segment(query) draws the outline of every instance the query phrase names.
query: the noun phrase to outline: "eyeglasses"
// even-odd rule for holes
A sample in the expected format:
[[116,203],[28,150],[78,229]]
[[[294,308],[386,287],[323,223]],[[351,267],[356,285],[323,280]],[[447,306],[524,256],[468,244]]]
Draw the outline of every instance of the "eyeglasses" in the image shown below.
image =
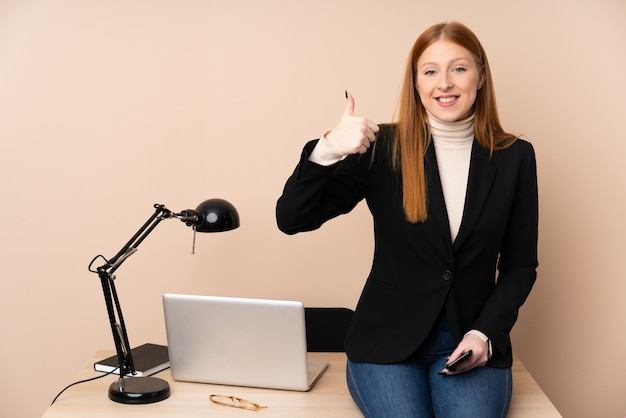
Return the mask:
[[218,405],[254,411],[257,411],[264,408],[267,408],[267,406],[263,406],[253,402],[240,398],[234,396],[214,394],[211,394],[209,397],[210,401]]

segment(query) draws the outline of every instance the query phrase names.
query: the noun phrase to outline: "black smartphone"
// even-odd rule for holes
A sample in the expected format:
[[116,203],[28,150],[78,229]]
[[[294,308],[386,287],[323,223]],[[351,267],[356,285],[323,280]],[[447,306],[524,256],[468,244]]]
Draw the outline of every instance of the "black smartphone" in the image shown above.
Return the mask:
[[468,358],[473,354],[473,350],[467,350],[469,351],[463,353],[456,359],[452,362],[445,365],[444,368],[452,372],[456,371],[456,366]]

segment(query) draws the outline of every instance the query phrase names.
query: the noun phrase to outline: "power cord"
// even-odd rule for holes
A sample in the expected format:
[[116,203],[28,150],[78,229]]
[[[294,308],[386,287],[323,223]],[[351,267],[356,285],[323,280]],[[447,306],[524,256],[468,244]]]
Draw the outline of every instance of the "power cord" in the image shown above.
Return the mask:
[[68,389],[73,386],[79,384],[84,383],[102,378],[114,373],[118,370],[119,370],[119,367],[118,367],[102,375],[79,381],[72,383],[71,384],[67,386],[58,393],[51,403],[51,407],[60,396],[63,393]]

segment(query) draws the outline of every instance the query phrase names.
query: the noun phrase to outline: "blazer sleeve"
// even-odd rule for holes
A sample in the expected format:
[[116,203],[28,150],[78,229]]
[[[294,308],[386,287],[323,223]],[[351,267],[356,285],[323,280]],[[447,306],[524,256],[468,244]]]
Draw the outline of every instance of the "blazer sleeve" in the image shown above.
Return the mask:
[[293,173],[288,179],[276,206],[276,218],[279,229],[286,234],[293,234],[317,229],[325,222],[333,218],[351,211],[363,198],[367,187],[368,165],[371,150],[362,155],[350,155],[343,160],[330,166],[322,166],[308,160],[318,140],[314,140],[307,143],[304,148],[299,162]]
[[482,331],[491,339],[494,351],[498,351],[505,358],[509,357],[510,343],[509,334],[518,316],[519,309],[527,298],[536,279],[538,230],[538,198],[537,175],[535,156],[532,146],[524,141],[526,145],[522,167],[518,175],[515,195],[499,255],[497,282],[488,298],[475,323],[475,328]]

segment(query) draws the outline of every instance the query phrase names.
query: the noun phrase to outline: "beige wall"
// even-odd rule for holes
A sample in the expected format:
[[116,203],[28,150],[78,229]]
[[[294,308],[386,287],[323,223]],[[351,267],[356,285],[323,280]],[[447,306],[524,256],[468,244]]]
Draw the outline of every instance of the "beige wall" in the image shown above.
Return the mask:
[[312,1],[18,0],[0,0],[0,273],[0,354],[4,376],[0,384],[0,416],[39,417],[59,390],[73,381],[76,370],[86,364],[96,350],[113,348],[98,278],[86,269],[94,255],[112,256],[161,202],[177,212],[210,197],[225,197],[240,209],[242,228],[225,234],[199,236],[196,255],[190,255],[192,232],[176,220],[162,224],[118,272],[118,286],[133,346],[146,342],[165,343],[160,296],[165,292],[299,299],[309,305],[354,307],[369,265],[372,251],[371,223],[364,206],[314,232],[290,238],[275,228],[274,205],[305,141],[335,124],[344,107],[343,90],[350,89],[357,101],[357,112],[380,122],[391,120],[406,56],[415,37],[428,25],[443,20],[458,19],[473,28],[489,51],[503,122],[508,130],[524,133],[536,146],[539,168],[541,222],[539,279],[514,332],[515,350],[565,417],[623,417],[626,413],[626,363],[621,361],[626,345],[626,282],[620,267],[626,248],[624,141],[626,42],[626,4],[623,0],[503,1]]

